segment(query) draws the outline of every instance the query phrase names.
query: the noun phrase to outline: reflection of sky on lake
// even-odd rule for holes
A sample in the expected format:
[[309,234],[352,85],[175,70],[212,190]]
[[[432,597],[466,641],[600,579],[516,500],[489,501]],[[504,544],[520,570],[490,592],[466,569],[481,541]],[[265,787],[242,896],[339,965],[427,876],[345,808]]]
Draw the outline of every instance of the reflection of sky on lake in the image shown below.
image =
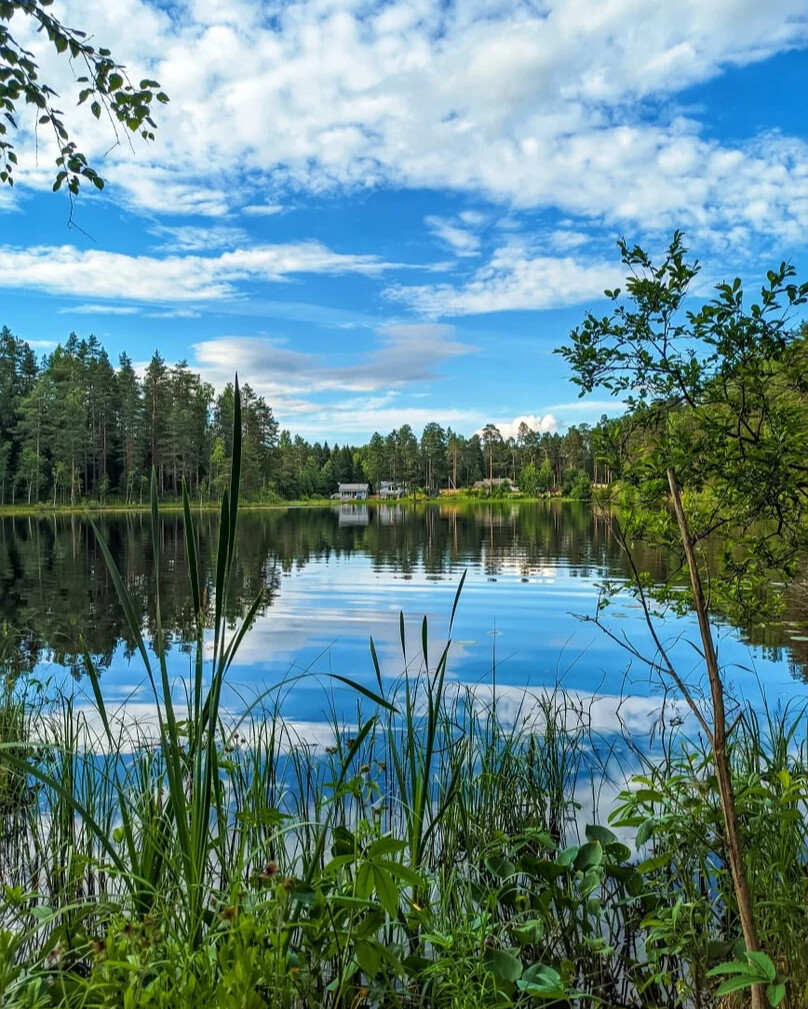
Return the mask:
[[[310,558],[304,567],[293,565],[281,575],[279,592],[245,639],[230,672],[224,703],[233,708],[289,676],[300,677],[284,691],[283,715],[294,722],[313,723],[328,720],[331,704],[348,723],[356,718],[357,695],[327,676],[334,672],[376,690],[376,679],[367,641],[373,636],[387,690],[403,670],[398,613],[405,613],[407,657],[414,672],[421,664],[421,620],[426,615],[429,629],[429,666],[433,669],[443,648],[454,597],[463,569],[468,573],[456,615],[448,676],[457,683],[490,687],[494,679],[500,688],[541,688],[560,684],[567,690],[613,698],[612,709],[623,696],[654,699],[635,710],[631,728],[649,727],[659,703],[659,685],[647,670],[592,624],[579,621],[575,615],[593,616],[596,609],[598,572],[556,557],[531,566],[516,552],[489,565],[484,558],[459,558],[436,576],[418,562],[405,571],[359,552]],[[761,650],[742,643],[737,633],[724,627],[718,633],[719,654],[733,693],[758,702],[760,698],[759,680],[771,705],[804,695],[805,685],[793,678],[786,663],[765,658]],[[138,656],[128,660],[119,647],[103,675],[103,688],[110,700],[148,701],[149,695]],[[668,646],[680,673],[698,683],[702,673],[694,622],[669,618],[660,626],[662,641]],[[614,602],[605,613],[609,626],[650,657],[653,653],[649,634],[637,605],[627,598]],[[181,678],[190,671],[190,657],[175,646],[168,657],[171,676]]]

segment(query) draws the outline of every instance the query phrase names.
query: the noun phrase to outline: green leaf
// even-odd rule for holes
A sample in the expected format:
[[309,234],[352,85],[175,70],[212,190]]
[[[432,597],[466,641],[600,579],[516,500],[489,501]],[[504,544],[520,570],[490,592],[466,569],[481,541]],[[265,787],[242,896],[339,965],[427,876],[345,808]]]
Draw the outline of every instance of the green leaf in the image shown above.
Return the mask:
[[775,1007],[779,1005],[785,995],[786,987],[786,983],[782,981],[775,984],[769,984],[766,989],[766,995],[770,1004]]
[[498,980],[512,982],[517,981],[522,973],[522,965],[520,960],[512,954],[503,950],[487,947],[483,956],[483,961],[486,967]]
[[375,945],[367,941],[361,940],[355,943],[354,948],[354,955],[358,964],[362,970],[369,978],[373,978],[378,974],[381,964],[381,957],[379,952]]
[[558,1000],[566,999],[574,993],[567,992],[560,973],[553,968],[542,964],[534,964],[525,970],[524,974],[517,982],[517,987],[521,990],[534,997],[543,999]]
[[750,963],[757,967],[759,973],[769,982],[774,982],[776,978],[776,968],[770,957],[764,951],[749,951],[745,954]]
[[655,818],[648,818],[642,823],[637,832],[635,844],[638,850],[644,846],[654,833],[657,824]]
[[397,714],[399,713],[397,708],[391,703],[384,699],[381,695],[358,683],[344,676],[331,673],[329,677],[343,683],[369,699],[375,704]]
[[489,872],[497,878],[502,879],[508,878],[514,875],[517,870],[513,862],[503,855],[488,856],[485,860],[485,865]]
[[579,847],[574,845],[565,849],[559,853],[556,859],[556,864],[566,867],[572,866],[579,852]]
[[592,841],[583,845],[579,850],[574,860],[573,867],[578,871],[584,871],[599,866],[603,858],[603,849],[599,841]]
[[713,967],[707,973],[708,977],[716,976],[726,974],[740,974],[749,975],[749,969],[748,964],[732,961],[734,962],[724,962]]
[[424,887],[426,883],[425,879],[420,875],[409,867],[398,862],[391,861],[384,859],[377,859],[376,864],[383,867],[393,876],[403,881],[411,887]]
[[655,789],[646,788],[637,790],[634,794],[636,801],[646,803],[660,802],[663,798],[662,793]]
[[372,858],[380,857],[402,851],[406,848],[407,842],[403,840],[388,836],[385,836],[378,839],[372,843],[368,849],[368,856]]
[[373,875],[376,892],[380,902],[391,918],[397,918],[399,907],[398,892],[396,884],[390,875],[377,865],[373,865]]
[[599,825],[587,825],[585,829],[585,835],[588,841],[598,841],[604,848],[617,842],[617,836],[609,829]]
[[716,991],[716,995],[721,996],[745,989],[758,982],[745,974],[743,975],[734,977],[728,979],[721,984]]

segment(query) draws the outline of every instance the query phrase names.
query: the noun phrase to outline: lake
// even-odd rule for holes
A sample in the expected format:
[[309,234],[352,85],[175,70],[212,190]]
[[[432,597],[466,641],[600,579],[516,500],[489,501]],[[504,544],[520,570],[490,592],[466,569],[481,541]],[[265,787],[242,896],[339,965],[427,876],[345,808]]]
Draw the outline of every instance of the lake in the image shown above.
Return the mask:
[[[646,733],[660,704],[659,682],[600,629],[580,618],[595,615],[599,581],[625,579],[627,570],[622,552],[602,515],[584,504],[551,502],[534,504],[387,506],[243,510],[228,614],[235,625],[260,588],[266,600],[230,671],[226,705],[236,710],[272,685],[294,678],[272,697],[282,698],[282,713],[314,741],[335,710],[346,723],[356,719],[356,695],[328,676],[335,672],[374,689],[376,681],[367,643],[373,635],[384,677],[392,683],[403,669],[398,613],[404,612],[408,659],[419,659],[422,617],[427,616],[432,667],[444,644],[453,600],[463,571],[468,573],[456,616],[449,670],[452,680],[489,696],[495,683],[504,717],[514,712],[525,687],[537,691],[559,685],[595,702],[595,727],[605,732],[617,727],[616,709],[634,732]],[[105,696],[138,713],[149,699],[144,675],[90,522],[76,515],[41,518],[5,518],[0,523],[0,620],[20,634],[6,642],[9,661],[55,684],[86,693],[79,648],[81,634],[100,668]],[[805,604],[795,589],[784,622],[759,632],[753,642],[734,627],[718,628],[719,654],[733,692],[759,703],[762,690],[770,705],[805,696],[803,672],[808,659]],[[187,644],[193,622],[181,515],[171,512],[160,520],[162,618],[171,643],[169,666],[179,697],[190,660]],[[154,629],[153,558],[149,517],[139,513],[99,517],[98,526],[119,566],[148,636]],[[699,657],[687,641],[697,639],[693,622],[666,618],[661,629],[683,675],[700,678]],[[650,638],[637,606],[627,596],[608,607],[608,626],[651,656]],[[217,517],[208,511],[197,518],[201,561],[209,590]],[[646,549],[639,554],[640,566],[661,580],[670,572],[673,559]]]

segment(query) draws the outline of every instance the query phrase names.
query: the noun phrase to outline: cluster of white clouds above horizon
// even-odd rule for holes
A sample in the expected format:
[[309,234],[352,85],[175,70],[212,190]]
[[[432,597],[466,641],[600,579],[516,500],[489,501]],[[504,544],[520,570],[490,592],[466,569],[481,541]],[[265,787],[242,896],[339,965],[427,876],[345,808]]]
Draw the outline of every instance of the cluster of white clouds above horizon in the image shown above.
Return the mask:
[[[808,221],[808,148],[799,140],[764,134],[743,150],[701,138],[699,121],[681,114],[651,122],[640,116],[643,99],[669,97],[732,66],[746,64],[808,42],[808,20],[804,0],[721,0],[650,4],[637,0],[547,0],[475,0],[446,4],[428,0],[300,0],[291,4],[239,0],[223,5],[204,0],[165,6],[138,0],[70,0],[69,21],[90,26],[128,65],[154,71],[173,100],[160,114],[162,128],[154,145],[132,157],[124,144],[112,152],[108,174],[130,204],[143,210],[223,217],[237,207],[254,214],[279,212],[277,199],[249,200],[295,187],[308,192],[348,186],[432,187],[471,192],[517,208],[557,207],[570,214],[664,229],[681,224],[723,241],[762,229],[799,237]],[[98,156],[109,148],[109,135],[104,122],[82,126],[82,142]],[[29,42],[69,92],[69,71],[51,56],[47,42],[33,35]],[[472,217],[453,226],[458,232],[482,222]],[[473,243],[473,239],[445,232],[447,242]],[[24,170],[38,172],[47,185],[48,171],[31,163]]]
[[[250,283],[282,283],[304,276],[360,276],[375,282],[388,317],[364,363],[338,370],[269,340],[226,336],[195,345],[197,361],[210,377],[257,368],[256,388],[281,397],[282,412],[300,415],[313,430],[322,420],[302,390],[336,387],[366,396],[345,408],[359,431],[371,411],[380,425],[397,387],[433,376],[440,363],[473,350],[437,320],[582,304],[621,282],[622,271],[599,239],[625,229],[656,244],[672,227],[683,227],[702,250],[720,249],[741,264],[778,243],[801,248],[808,233],[808,146],[803,139],[766,131],[734,145],[707,135],[695,109],[678,106],[676,95],[723,72],[808,43],[806,0],[681,0],[675,4],[625,0],[470,0],[454,4],[427,0],[299,0],[293,2],[188,0],[175,6],[136,0],[72,0],[60,10],[70,23],[87,27],[137,73],[156,77],[170,95],[154,144],[116,147],[106,157],[107,197],[146,221],[157,242],[147,255],[68,245],[22,245],[9,241],[11,216],[0,247],[0,286],[76,298],[72,312],[179,318],[238,305]],[[434,241],[436,256],[432,263],[394,262],[374,251],[335,249],[308,235],[282,243],[259,242],[249,234],[248,222],[281,214],[298,200],[377,188],[441,190],[478,201],[481,207],[424,216],[423,229]],[[50,188],[48,139],[40,133],[38,158],[24,117],[19,176],[25,185],[0,192],[0,209],[24,209],[29,190]],[[67,63],[54,57],[46,40],[35,34],[25,40],[67,95],[76,92]],[[97,158],[109,148],[109,124],[75,116],[80,145]],[[556,211],[560,223],[538,232],[527,227],[524,214]],[[466,411],[446,411],[443,422],[476,423]],[[160,224],[159,217],[188,217],[191,224]]]

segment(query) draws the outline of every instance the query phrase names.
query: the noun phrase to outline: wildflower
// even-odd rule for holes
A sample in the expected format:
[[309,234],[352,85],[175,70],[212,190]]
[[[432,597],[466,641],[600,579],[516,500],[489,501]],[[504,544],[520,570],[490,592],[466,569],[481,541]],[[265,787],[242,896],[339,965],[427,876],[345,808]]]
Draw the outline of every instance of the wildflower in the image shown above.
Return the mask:
[[236,916],[236,909],[234,906],[230,906],[223,909],[219,914],[220,919],[225,922],[234,920]]
[[278,864],[274,861],[269,861],[258,875],[262,879],[270,879],[277,875],[279,868]]

